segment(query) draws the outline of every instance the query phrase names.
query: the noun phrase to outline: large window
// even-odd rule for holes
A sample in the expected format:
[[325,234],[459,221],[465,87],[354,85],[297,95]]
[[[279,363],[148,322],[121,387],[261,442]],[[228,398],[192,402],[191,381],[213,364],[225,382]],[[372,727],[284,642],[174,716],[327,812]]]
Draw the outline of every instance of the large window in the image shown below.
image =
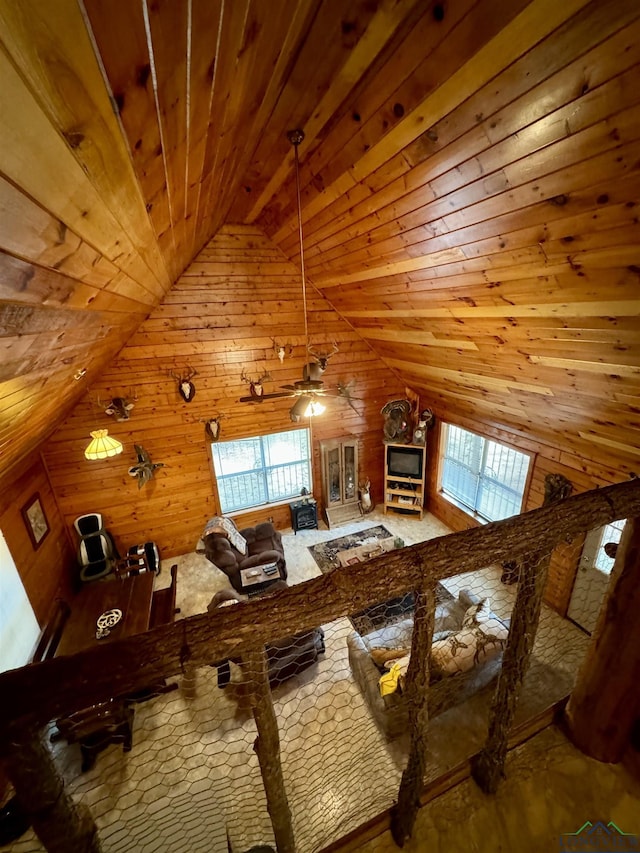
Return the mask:
[[454,425],[445,424],[445,428],[441,486],[443,493],[484,519],[491,521],[509,517],[520,512],[529,465],[529,456],[498,443],[484,438]]
[[280,433],[226,442],[216,442],[211,445],[222,513],[284,501],[300,495],[303,486],[312,492],[309,429],[297,429]]

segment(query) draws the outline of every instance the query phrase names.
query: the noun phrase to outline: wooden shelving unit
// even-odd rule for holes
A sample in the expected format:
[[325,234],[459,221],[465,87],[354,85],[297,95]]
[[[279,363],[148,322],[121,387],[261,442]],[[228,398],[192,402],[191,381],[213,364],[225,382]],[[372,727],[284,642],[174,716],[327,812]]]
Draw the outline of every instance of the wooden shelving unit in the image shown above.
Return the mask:
[[[426,457],[426,447],[417,445],[395,444],[386,444],[384,451],[385,474],[384,479],[384,513],[392,512],[415,516],[421,520],[424,510]],[[416,475],[400,475],[389,468],[389,448],[409,449],[419,457],[419,465],[420,473]]]

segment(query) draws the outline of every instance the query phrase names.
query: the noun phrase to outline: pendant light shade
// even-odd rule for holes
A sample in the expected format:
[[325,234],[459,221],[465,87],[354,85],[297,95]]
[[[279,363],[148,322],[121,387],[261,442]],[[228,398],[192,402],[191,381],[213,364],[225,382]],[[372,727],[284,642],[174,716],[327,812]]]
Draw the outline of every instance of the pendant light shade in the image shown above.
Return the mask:
[[108,435],[108,429],[99,429],[90,433],[92,440],[84,451],[85,457],[89,460],[96,460],[105,459],[120,454],[123,450],[123,446],[121,442],[114,438]]

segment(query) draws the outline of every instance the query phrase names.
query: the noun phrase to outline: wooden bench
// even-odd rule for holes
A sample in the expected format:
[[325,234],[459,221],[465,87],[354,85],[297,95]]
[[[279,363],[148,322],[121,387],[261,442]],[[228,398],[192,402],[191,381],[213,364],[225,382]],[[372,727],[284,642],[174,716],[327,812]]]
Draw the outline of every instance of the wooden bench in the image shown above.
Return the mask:
[[56,598],[50,609],[44,626],[41,631],[29,661],[35,663],[50,659],[54,657],[66,623],[71,611],[68,603],[62,599]]
[[161,589],[153,592],[151,607],[150,628],[173,622],[176,614],[180,612],[180,609],[176,607],[176,597],[177,575],[178,567],[175,563],[171,568],[171,583],[167,588]]

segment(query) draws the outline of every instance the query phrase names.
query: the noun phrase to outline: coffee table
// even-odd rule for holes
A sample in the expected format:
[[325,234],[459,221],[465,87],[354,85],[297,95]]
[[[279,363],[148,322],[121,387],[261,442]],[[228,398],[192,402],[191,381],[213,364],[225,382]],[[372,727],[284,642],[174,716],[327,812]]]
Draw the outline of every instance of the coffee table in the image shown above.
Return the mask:
[[391,551],[396,549],[396,545],[397,537],[391,536],[383,539],[373,539],[369,542],[365,542],[355,547],[338,552],[336,558],[341,566],[345,567],[352,564],[361,562]]
[[260,565],[240,570],[240,575],[242,592],[251,597],[260,593],[273,583],[282,579],[278,564],[274,562]]

